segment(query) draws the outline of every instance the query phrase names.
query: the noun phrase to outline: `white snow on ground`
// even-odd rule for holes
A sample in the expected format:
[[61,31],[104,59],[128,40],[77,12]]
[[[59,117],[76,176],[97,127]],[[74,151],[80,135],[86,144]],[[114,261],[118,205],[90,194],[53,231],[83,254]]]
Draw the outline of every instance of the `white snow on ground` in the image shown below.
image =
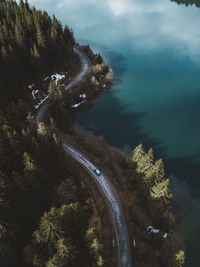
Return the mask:
[[103,86],[104,87],[106,87],[105,83]]
[[166,232],[163,236],[163,238],[165,238],[166,239],[168,235]]
[[49,78],[49,76],[48,76],[44,78],[44,81],[47,81]]
[[38,90],[32,90],[32,95],[34,100],[36,100],[36,99],[35,95],[40,91]]
[[70,107],[75,108],[76,108],[82,104],[86,102],[85,100],[81,102],[73,105]]
[[53,74],[55,75],[51,75],[51,79],[54,80],[55,78],[56,85],[58,81],[66,77],[64,76],[66,75],[57,74]]
[[43,102],[48,98],[48,94],[46,97],[45,95],[45,98],[41,100],[38,104],[34,106],[36,110],[37,109],[38,109]]
[[161,231],[158,229],[153,228],[155,227],[149,226],[148,226],[147,229],[148,232],[154,233],[158,233]]
[[30,89],[34,88],[32,87],[36,85],[34,83],[30,85],[28,85],[29,90]]
[[104,75],[99,75],[102,77],[104,77]]
[[82,94],[80,94],[80,98],[86,98],[86,94],[84,93]]

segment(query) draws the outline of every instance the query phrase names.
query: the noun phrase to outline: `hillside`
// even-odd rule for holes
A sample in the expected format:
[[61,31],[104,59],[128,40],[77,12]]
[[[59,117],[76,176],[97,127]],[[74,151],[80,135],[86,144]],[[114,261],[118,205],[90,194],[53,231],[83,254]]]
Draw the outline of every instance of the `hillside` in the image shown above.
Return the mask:
[[27,2],[20,1],[19,6],[15,1],[9,0],[2,0],[0,4],[0,58],[0,106],[4,111],[11,102],[17,103],[20,98],[25,98],[28,91],[24,90],[24,86],[29,82],[37,79],[47,73],[66,67],[66,69],[70,69],[74,59],[73,48],[74,40],[73,33],[67,26],[63,29],[61,24],[55,17],[51,18],[46,12],[38,11],[34,7],[30,8]]
[[46,12],[38,11],[34,7],[30,8],[27,2],[20,1],[19,6],[13,1],[8,0],[0,2],[0,122],[0,263],[1,267],[26,266],[82,266],[99,266],[103,264],[101,253],[101,247],[98,233],[90,221],[93,213],[93,209],[90,200],[90,195],[81,182],[81,176],[67,164],[61,143],[53,129],[42,125],[38,128],[34,118],[31,114],[33,103],[30,90],[27,86],[31,81],[35,81],[47,75],[62,69],[72,71],[77,59],[73,53],[74,38],[72,32],[67,26],[63,29],[60,22],[53,15],[53,20]]
[[[162,160],[155,160],[151,149],[146,153],[141,144],[136,148],[128,158],[117,150],[108,146],[101,140],[75,126],[72,122],[74,108],[92,105],[101,92],[103,88],[109,88],[112,78],[112,69],[106,65],[100,55],[93,53],[88,46],[79,47],[89,58],[91,65],[84,78],[75,85],[70,93],[66,94],[65,83],[69,82],[79,70],[81,64],[73,51],[73,47],[76,43],[72,31],[67,26],[63,28],[61,24],[55,17],[51,18],[46,12],[39,11],[21,0],[19,4],[11,0],[2,0],[0,4],[0,115],[0,261],[2,267],[44,266],[49,267],[61,266],[66,267],[96,267],[100,266],[113,267],[117,264],[117,248],[113,249],[113,243],[115,239],[113,223],[105,199],[96,184],[80,165],[64,153],[62,142],[63,138],[93,160],[106,173],[116,189],[123,207],[128,226],[134,265],[143,267],[148,266],[150,261],[155,267],[182,266],[184,259],[184,252],[173,247],[174,218],[171,211],[171,194],[169,180],[165,176],[165,170]],[[48,124],[41,123],[37,125],[35,121],[35,114],[41,102],[48,97],[48,109],[44,121]],[[136,239],[136,244],[132,241]]]

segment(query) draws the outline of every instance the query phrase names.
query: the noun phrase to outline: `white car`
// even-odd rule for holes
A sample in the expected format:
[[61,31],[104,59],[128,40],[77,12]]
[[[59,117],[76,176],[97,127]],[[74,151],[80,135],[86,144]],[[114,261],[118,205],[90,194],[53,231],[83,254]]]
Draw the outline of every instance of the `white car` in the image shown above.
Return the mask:
[[96,174],[99,176],[101,175],[101,172],[96,166],[93,170],[95,173]]

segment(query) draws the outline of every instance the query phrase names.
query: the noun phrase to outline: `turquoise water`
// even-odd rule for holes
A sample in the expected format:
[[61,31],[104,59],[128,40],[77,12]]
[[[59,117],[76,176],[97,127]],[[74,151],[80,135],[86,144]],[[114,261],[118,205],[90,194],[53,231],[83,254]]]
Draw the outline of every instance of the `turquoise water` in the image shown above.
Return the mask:
[[56,15],[63,23],[73,27],[75,37],[83,43],[89,43],[96,52],[100,52],[113,68],[115,76],[112,88],[107,92],[105,91],[92,108],[78,112],[76,119],[87,129],[98,135],[103,135],[106,141],[127,153],[137,145],[142,142],[146,148],[153,147],[156,157],[164,157],[168,173],[171,179],[178,216],[178,229],[183,236],[187,257],[187,266],[198,267],[199,242],[200,234],[199,230],[200,220],[200,101],[200,9],[193,6],[187,7],[165,0],[104,0],[100,1],[94,0],[42,0],[30,0],[36,6]]

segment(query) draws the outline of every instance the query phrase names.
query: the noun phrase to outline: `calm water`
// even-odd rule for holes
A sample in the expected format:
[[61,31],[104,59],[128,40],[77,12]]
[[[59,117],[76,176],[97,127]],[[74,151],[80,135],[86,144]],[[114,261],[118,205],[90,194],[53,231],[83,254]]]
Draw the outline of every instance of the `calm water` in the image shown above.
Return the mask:
[[50,0],[29,0],[39,8],[45,9],[52,14],[54,12],[63,24],[68,24],[75,31],[75,37],[83,43],[89,43],[95,51],[100,52],[113,68],[115,73],[115,79],[112,87],[109,92],[104,92],[97,102],[95,106],[88,110],[83,110],[77,114],[77,119],[87,130],[91,130],[96,134],[104,136],[107,142],[121,149],[126,153],[142,142],[146,148],[153,147],[157,157],[164,157],[167,169],[171,179],[175,198],[177,202],[178,214],[181,220],[178,221],[179,230],[183,235],[186,246],[188,266],[199,266],[198,258],[200,251],[199,243],[200,233],[199,229],[200,221],[200,97],[200,9],[193,6],[187,7],[165,0]]

